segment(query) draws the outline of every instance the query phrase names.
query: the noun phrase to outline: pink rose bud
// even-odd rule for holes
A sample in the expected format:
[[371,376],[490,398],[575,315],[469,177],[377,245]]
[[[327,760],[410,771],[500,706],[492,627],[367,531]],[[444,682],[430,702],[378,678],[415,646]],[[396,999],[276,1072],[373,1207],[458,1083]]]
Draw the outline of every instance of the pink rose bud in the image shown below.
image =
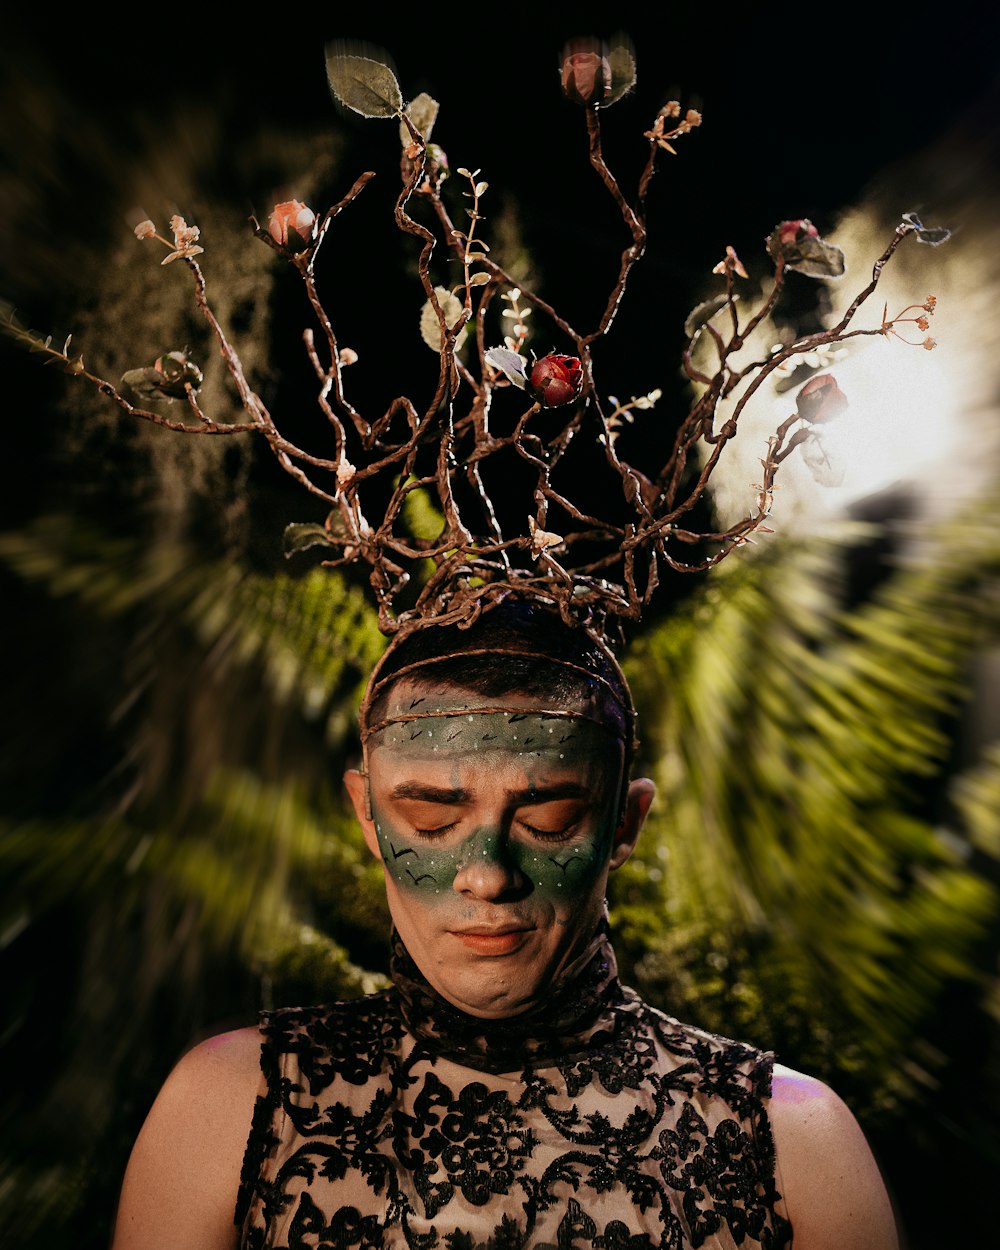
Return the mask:
[[576,357],[559,354],[550,354],[534,362],[529,375],[529,386],[536,399],[545,407],[561,406],[574,400],[580,393],[583,379],[581,361]]
[[308,206],[297,200],[293,200],[276,205],[269,219],[269,231],[275,242],[293,252],[305,251],[316,232],[316,216]]
[[612,77],[610,63],[602,48],[593,41],[578,41],[567,46],[563,54],[561,73],[563,91],[567,98],[581,105],[600,105],[610,92]]
[[796,398],[797,415],[811,424],[823,423],[831,420],[840,415],[848,406],[848,400],[839,387],[834,377],[828,373],[812,377],[799,391]]

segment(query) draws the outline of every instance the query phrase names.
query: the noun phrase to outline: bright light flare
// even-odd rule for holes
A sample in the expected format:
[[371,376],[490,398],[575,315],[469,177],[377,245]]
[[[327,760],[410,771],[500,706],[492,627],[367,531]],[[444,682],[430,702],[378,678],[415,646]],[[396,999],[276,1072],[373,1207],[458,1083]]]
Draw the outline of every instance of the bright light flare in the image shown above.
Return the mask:
[[[891,335],[849,340],[846,352],[822,368],[834,376],[851,405],[837,420],[814,428],[829,459],[825,483],[822,464],[814,475],[800,446],[780,467],[771,523],[778,534],[826,531],[864,500],[886,492],[907,492],[915,502],[921,520],[940,519],[993,485],[1000,462],[1000,413],[996,400],[1000,371],[1000,267],[994,259],[1000,246],[1000,226],[962,230],[941,248],[931,248],[907,239],[886,268],[877,289],[857,315],[851,328],[878,328],[885,303],[889,317],[935,293],[939,300],[927,333],[905,319],[896,326],[909,343]],[[739,435],[727,448],[712,483],[723,525],[729,526],[750,511],[769,435],[794,412],[797,387],[777,394],[773,384],[765,384],[741,415]],[[893,229],[880,210],[867,204],[850,211],[828,237],[843,247],[850,263],[847,278],[828,285],[834,307],[827,323],[832,324],[856,291],[865,266],[880,253]],[[758,338],[743,355],[743,361],[763,358],[776,344]],[[935,350],[924,350],[919,344],[928,334],[939,342]],[[978,205],[969,205],[969,220],[979,220]],[[730,414],[720,408],[718,425]]]

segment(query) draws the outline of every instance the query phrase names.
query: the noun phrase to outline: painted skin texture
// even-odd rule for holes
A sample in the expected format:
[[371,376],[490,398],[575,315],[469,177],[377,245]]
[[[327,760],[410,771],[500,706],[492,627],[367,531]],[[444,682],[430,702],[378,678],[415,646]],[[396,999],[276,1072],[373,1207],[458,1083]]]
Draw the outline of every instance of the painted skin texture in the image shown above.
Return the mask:
[[653,793],[651,782],[634,782],[619,821],[623,751],[620,739],[570,704],[562,715],[548,715],[528,698],[520,711],[465,712],[472,696],[456,691],[450,708],[437,702],[441,714],[388,725],[369,740],[370,820],[365,813],[365,777],[354,771],[345,778],[369,846],[384,864],[388,899],[395,927],[425,976],[442,996],[465,1012],[489,1018],[517,1015],[535,1005],[589,942],[603,913],[608,873],[629,858]]

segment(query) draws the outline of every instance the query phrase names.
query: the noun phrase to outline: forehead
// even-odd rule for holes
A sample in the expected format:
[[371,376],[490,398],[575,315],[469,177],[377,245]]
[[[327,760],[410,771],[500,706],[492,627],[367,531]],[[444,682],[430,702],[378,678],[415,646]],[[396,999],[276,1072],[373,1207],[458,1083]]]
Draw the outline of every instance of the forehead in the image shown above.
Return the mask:
[[496,771],[500,767],[534,776],[554,774],[619,772],[623,745],[614,732],[592,718],[591,709],[582,701],[563,701],[551,708],[538,698],[486,698],[472,692],[436,689],[407,683],[394,690],[379,729],[372,733],[368,744],[371,761],[381,769],[409,764],[438,771],[468,769]]

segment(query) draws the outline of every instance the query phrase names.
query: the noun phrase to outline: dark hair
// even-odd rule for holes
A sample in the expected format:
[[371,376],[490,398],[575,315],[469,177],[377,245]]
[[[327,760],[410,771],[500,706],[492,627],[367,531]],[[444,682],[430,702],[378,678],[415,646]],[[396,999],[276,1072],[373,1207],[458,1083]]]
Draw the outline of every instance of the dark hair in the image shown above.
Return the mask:
[[[470,627],[432,626],[415,631],[388,649],[373,673],[361,711],[362,735],[384,717],[393,685],[404,678],[496,698],[514,694],[549,697],[560,702],[588,695],[602,723],[624,742],[625,776],[627,780],[635,743],[635,712],[627,683],[613,654],[582,627],[566,624],[559,615],[536,602],[509,598],[482,614]],[[502,658],[502,662],[488,662],[491,656]]]

